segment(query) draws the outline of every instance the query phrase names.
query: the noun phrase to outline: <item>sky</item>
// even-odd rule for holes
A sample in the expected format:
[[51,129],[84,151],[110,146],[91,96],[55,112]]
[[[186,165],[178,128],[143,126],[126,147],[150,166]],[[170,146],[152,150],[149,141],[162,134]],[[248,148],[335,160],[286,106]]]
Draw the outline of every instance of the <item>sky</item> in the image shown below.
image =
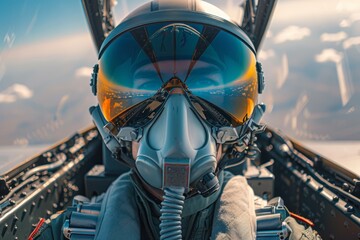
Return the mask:
[[[360,85],[358,77],[360,72],[357,66],[360,59],[360,23],[359,18],[360,2],[354,1],[283,1],[278,4],[270,30],[269,34],[258,57],[263,63],[267,77],[273,83],[269,83],[263,98],[264,102],[268,104],[269,110],[266,116],[266,121],[297,139],[312,140],[360,140],[360,130],[356,122],[360,121],[359,106],[360,101],[359,94]],[[291,11],[296,8],[305,10]]]
[[[297,139],[314,141],[327,140],[360,140],[360,83],[358,78],[360,70],[357,66],[360,61],[360,2],[351,0],[279,0],[267,36],[257,57],[264,67],[266,86],[264,94],[260,98],[267,106],[267,111],[264,121],[273,128],[279,128],[287,134]],[[97,99],[92,95],[89,83],[92,67],[97,61],[96,51],[89,32],[80,0],[65,0],[61,1],[49,0],[15,0],[0,2],[0,23],[0,146],[23,146],[54,143],[91,124],[88,108],[96,103]],[[118,0],[115,10],[115,17],[118,22],[143,1],[132,1]],[[241,11],[238,7],[241,2],[236,0],[220,1],[211,0],[229,13],[232,18],[239,19]]]
[[17,0],[8,2],[0,11],[1,22],[7,22],[0,25],[0,35],[2,39],[0,53],[0,124],[1,130],[0,145],[28,145],[53,143],[91,124],[91,120],[88,113],[88,107],[96,102],[90,92],[88,86],[90,73],[88,69],[97,61],[96,52],[90,36],[82,7],[81,1],[31,1]]
[[[1,8],[0,22],[5,24],[1,24],[0,31],[0,36],[8,36],[14,39],[12,47],[24,44],[51,39],[61,36],[71,35],[79,32],[87,33],[86,20],[82,8],[81,1],[65,0],[61,1],[49,0],[13,0],[11,1],[2,1]],[[2,48],[8,44],[4,40]]]

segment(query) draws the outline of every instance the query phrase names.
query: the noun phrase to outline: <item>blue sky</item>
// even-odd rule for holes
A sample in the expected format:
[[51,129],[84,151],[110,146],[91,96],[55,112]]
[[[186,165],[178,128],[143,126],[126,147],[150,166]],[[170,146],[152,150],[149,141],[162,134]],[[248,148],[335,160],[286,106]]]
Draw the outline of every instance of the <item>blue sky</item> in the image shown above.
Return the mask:
[[[360,140],[360,129],[357,124],[360,118],[360,70],[357,65],[360,60],[360,2],[351,0],[282,0],[278,2],[268,34],[259,57],[264,66],[266,81],[266,89],[261,98],[268,106],[265,120],[271,126],[280,128],[285,132],[296,138],[317,140],[332,139],[342,140],[347,139]],[[0,71],[0,145],[25,145],[53,143],[92,123],[87,109],[96,102],[96,98],[90,93],[89,80],[92,66],[97,62],[96,52],[90,36],[80,0],[9,0],[0,2]],[[115,12],[117,21],[143,1],[131,1],[119,0]],[[213,1],[236,17],[240,0]],[[344,85],[339,91],[339,83]]]
[[5,4],[3,3],[6,1],[2,1],[0,9],[0,22],[2,23],[0,26],[0,36],[6,36],[6,34],[15,34],[16,41],[14,41],[14,46],[19,45],[24,43],[28,43],[44,39],[51,39],[59,36],[70,35],[79,32],[87,32],[87,26],[80,0],[64,0],[60,1],[52,0],[7,0]]

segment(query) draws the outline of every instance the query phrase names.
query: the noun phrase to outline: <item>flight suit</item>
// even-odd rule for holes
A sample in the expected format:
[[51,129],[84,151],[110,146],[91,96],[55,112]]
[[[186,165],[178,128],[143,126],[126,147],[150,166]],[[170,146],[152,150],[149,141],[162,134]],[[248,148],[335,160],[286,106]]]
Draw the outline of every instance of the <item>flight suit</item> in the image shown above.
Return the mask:
[[[252,189],[248,186],[244,177],[240,176],[234,176],[226,171],[221,179],[223,183],[219,194],[207,199],[198,194],[200,198],[192,200],[186,204],[185,202],[183,220],[183,239],[256,239],[256,219],[254,206],[253,202],[254,198]],[[159,204],[146,193],[138,184],[136,179],[131,172],[130,172],[119,177],[110,187],[106,193],[102,201],[101,211],[98,217],[95,236],[86,239],[159,239]],[[66,211],[53,215],[39,230],[33,239],[48,239],[61,240],[66,239],[62,230],[65,221],[70,218],[74,208],[69,208]],[[317,232],[311,229],[311,227],[306,228],[295,221],[295,219],[289,217],[284,220],[288,224],[292,231],[289,240],[307,239],[314,240],[321,239]]]

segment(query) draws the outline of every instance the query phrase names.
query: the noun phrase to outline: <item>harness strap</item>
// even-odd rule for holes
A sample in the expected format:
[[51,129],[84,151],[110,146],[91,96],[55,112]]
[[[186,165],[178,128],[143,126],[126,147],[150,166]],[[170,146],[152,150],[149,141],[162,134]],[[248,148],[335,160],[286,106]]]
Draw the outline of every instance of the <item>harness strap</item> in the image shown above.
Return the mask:
[[257,223],[256,240],[274,240],[287,239],[290,235],[292,231],[288,224],[284,221],[289,215],[289,213],[285,207],[282,199],[280,198],[275,198],[269,201],[268,205],[264,207],[256,209],[256,219]]
[[80,199],[84,201],[79,201],[79,197],[75,197],[72,206],[67,209],[71,212],[68,219],[66,219],[63,225],[62,230],[64,235],[67,239],[74,240],[93,240],[95,236],[97,222],[101,207],[101,204],[97,203],[85,202],[87,200]]

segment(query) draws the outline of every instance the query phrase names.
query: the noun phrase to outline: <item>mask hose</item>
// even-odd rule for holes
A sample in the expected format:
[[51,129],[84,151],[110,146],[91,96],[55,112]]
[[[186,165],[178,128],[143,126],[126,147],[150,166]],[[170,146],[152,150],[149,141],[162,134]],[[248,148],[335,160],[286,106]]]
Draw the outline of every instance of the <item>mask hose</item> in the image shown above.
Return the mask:
[[166,187],[164,190],[164,198],[161,203],[161,207],[160,212],[161,213],[160,220],[161,221],[160,226],[160,240],[168,239],[169,240],[182,240],[182,233],[181,218],[185,197],[184,198],[185,187]]

